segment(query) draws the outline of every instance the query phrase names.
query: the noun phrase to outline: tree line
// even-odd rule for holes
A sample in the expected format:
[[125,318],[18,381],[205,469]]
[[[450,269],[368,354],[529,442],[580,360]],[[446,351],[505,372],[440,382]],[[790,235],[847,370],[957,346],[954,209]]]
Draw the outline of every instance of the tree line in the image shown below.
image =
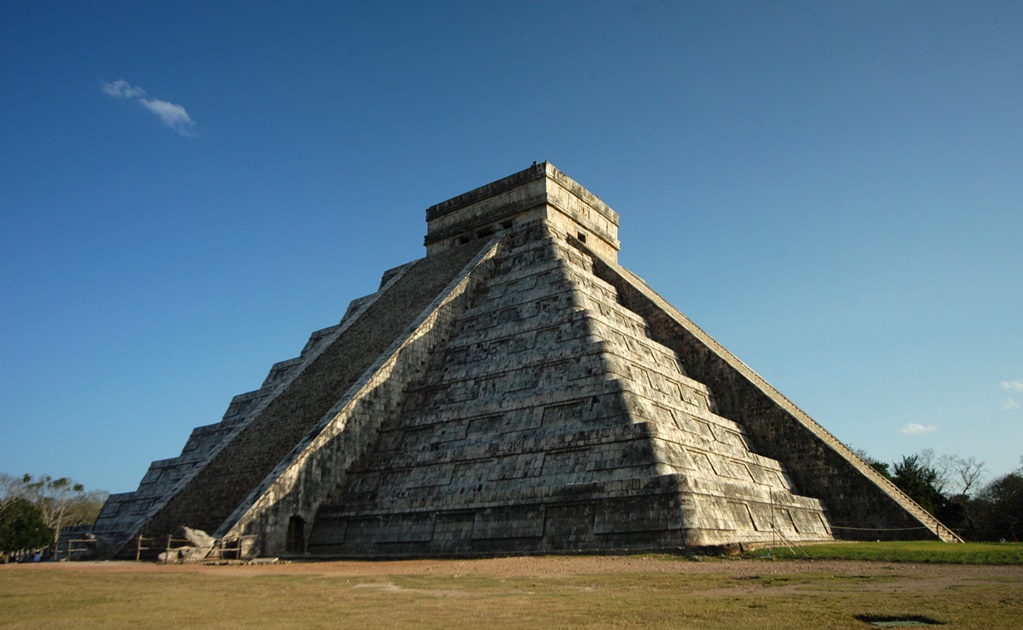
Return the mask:
[[1023,455],[1018,469],[985,482],[988,475],[985,463],[973,457],[964,458],[957,455],[936,456],[933,449],[924,449],[890,465],[872,458],[862,450],[856,453],[924,508],[966,540],[985,541],[1023,541]]
[[55,547],[63,527],[93,524],[108,496],[108,492],[99,490],[86,491],[83,485],[66,477],[54,478],[48,474],[37,477],[27,474],[18,477],[0,472],[0,553]]

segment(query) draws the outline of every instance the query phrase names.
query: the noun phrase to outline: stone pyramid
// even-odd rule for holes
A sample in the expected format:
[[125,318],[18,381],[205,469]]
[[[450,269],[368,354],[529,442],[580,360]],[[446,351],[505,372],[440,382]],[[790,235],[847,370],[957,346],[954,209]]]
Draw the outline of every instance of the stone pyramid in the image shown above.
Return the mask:
[[340,557],[391,557],[658,550],[842,539],[957,539],[952,533],[626,269],[618,265],[617,213],[550,164],[542,163],[427,209],[426,257],[385,272],[378,292],[353,301],[338,325],[315,332],[298,357],[275,365],[259,390],[234,397],[221,423],[195,428],[180,457],[154,462],[135,492],[111,496],[93,531],[126,549],[136,536],[166,536],[182,526],[203,529],[226,541],[250,535],[252,555],[306,554]]

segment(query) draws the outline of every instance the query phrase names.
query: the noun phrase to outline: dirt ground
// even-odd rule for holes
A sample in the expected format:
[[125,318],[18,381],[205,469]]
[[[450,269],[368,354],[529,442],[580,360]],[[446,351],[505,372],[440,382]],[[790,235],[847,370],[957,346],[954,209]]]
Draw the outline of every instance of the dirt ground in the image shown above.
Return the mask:
[[874,589],[895,592],[907,588],[910,582],[916,591],[942,590],[965,582],[1023,578],[1023,566],[894,563],[828,560],[788,560],[708,559],[701,561],[660,557],[626,556],[605,556],[553,557],[548,556],[453,560],[343,561],[295,561],[273,564],[266,563],[242,565],[166,565],[151,563],[105,562],[44,563],[33,565],[17,565],[22,569],[45,571],[198,572],[227,576],[286,575],[374,576],[391,575],[423,575],[446,576],[483,575],[497,577],[563,577],[600,574],[649,573],[726,574],[737,579],[767,576],[818,574],[822,576],[888,576],[893,579],[873,584]]
[[242,565],[171,565],[125,562],[66,562],[0,566],[0,627],[48,628],[167,627],[319,628],[350,627],[394,627],[398,628],[503,627],[771,628],[870,627],[864,615],[885,620],[922,620],[965,628],[1023,628],[1023,565],[976,565],[847,561],[702,558],[698,560],[667,556],[547,556],[445,560],[361,561],[299,561]]

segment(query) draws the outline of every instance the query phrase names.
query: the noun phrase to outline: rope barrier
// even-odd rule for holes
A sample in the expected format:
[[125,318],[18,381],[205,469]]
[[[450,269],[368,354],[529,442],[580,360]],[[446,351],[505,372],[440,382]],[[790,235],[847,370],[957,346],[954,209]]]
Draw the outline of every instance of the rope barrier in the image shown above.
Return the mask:
[[930,530],[930,528],[923,526],[903,528],[868,528],[850,527],[836,526],[832,525],[831,529],[853,530],[858,531],[876,531],[880,532],[887,531],[902,531],[925,530]]

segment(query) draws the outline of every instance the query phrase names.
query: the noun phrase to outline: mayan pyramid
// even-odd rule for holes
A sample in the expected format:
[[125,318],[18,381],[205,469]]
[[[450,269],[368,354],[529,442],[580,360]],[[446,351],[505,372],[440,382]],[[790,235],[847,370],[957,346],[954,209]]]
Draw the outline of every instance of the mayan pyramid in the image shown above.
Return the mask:
[[225,540],[254,540],[251,553],[354,557],[394,557],[653,550],[844,539],[957,538],[947,529],[626,269],[618,266],[617,212],[548,163],[542,163],[427,209],[426,257],[384,272],[378,292],[353,301],[339,324],[313,333],[298,357],[274,365],[260,389],[234,397],[221,423],[195,428],[179,457],[154,462],[135,492],[110,496],[93,532],[127,549],[137,536],[165,536],[186,525]]

